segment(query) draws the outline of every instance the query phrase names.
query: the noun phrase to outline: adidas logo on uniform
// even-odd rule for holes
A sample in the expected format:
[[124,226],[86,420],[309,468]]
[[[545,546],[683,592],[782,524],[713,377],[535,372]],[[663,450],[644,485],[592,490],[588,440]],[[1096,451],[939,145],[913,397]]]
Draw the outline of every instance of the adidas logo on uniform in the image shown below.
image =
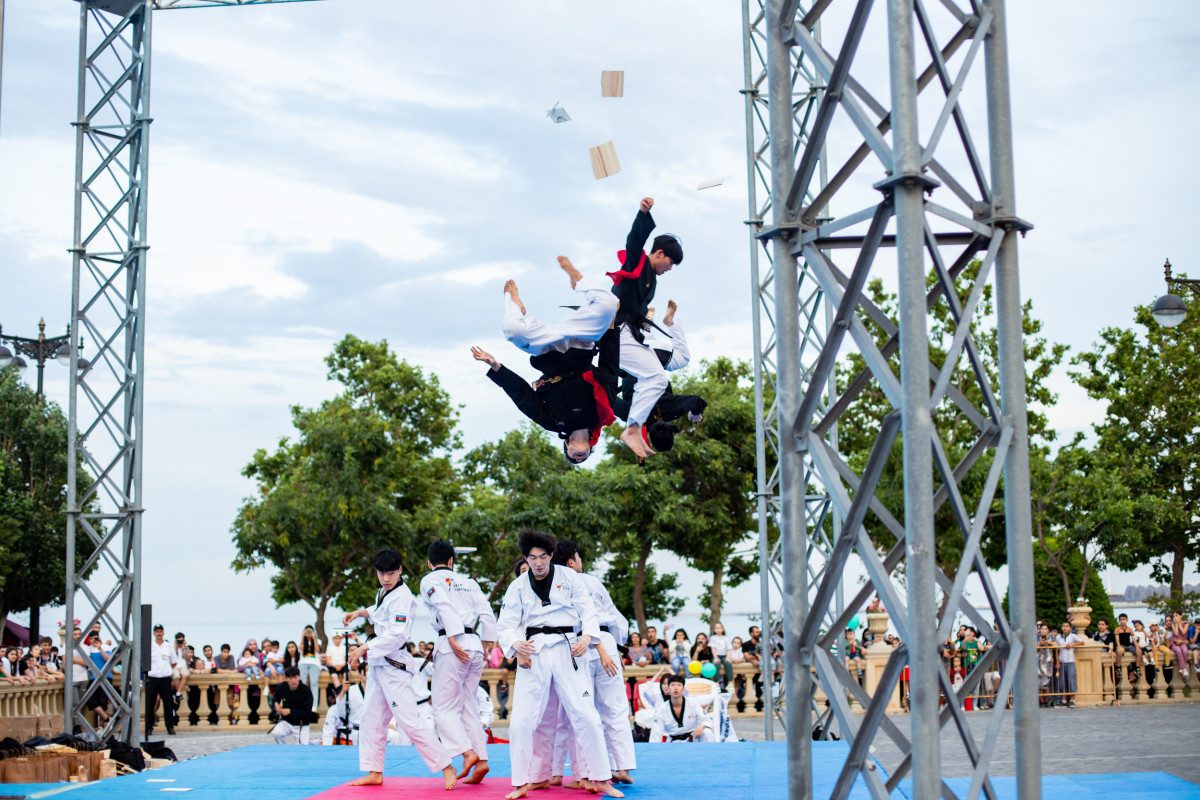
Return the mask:
[[586,698],[586,697],[590,697],[590,695],[589,691],[585,690],[582,696]]
[[391,702],[391,707],[397,707],[397,703],[394,701]]

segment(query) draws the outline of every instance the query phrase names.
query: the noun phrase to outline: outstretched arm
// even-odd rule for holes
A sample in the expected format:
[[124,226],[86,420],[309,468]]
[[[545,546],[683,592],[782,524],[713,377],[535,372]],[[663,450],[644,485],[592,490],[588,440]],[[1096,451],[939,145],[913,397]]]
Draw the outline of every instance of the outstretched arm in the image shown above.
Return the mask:
[[636,268],[650,234],[656,226],[650,212],[654,202],[652,198],[646,197],[639,203],[639,209],[626,240],[626,269],[632,269]]
[[528,383],[519,376],[498,362],[494,357],[477,347],[472,347],[472,354],[475,359],[489,364],[488,377],[508,394],[520,411],[537,424],[547,430],[553,430],[554,422],[544,403]]

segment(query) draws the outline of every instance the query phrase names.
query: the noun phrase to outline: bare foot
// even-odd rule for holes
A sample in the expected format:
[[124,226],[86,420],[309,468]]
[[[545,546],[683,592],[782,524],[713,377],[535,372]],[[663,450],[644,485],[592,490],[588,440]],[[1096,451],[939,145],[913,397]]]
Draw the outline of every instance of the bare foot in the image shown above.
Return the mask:
[[575,789],[583,789],[591,793],[596,793],[597,790],[593,787],[592,782],[584,778],[580,778],[567,783],[562,784],[564,788]]
[[563,780],[562,776],[553,776],[548,783],[548,785],[553,785],[558,786],[563,784]]
[[674,316],[677,310],[677,304],[672,300],[668,300],[668,310],[666,315],[663,319],[664,326],[668,327],[672,325],[673,323]]
[[505,795],[505,800],[516,800],[525,796],[531,788],[531,784],[526,783],[522,786],[518,787],[511,792]]
[[646,443],[643,439],[641,433],[641,426],[633,425],[629,425],[620,435],[620,439],[640,458],[645,458],[656,453]]
[[448,764],[443,770],[445,790],[449,790],[453,789],[457,781],[457,776],[453,764]]
[[610,797],[623,798],[625,795],[614,787],[607,781],[594,781],[593,783],[598,791],[605,794]]
[[[548,789],[553,782],[553,780],[545,781],[535,782],[528,785],[530,790],[541,790]],[[554,785],[561,785],[561,777],[558,778],[559,783]]]
[[512,300],[520,309],[523,316],[526,312],[526,308],[520,298],[515,280],[509,279],[504,285],[503,292],[510,295]]
[[460,779],[464,778],[470,773],[473,766],[480,761],[476,753],[472,750],[468,750],[463,753],[463,766],[462,771],[456,776]]
[[576,288],[577,282],[583,278],[582,274],[576,269],[568,258],[560,255],[557,259],[561,267],[570,277],[572,289]]
[[632,785],[633,782],[627,770],[620,770],[614,775],[613,782],[616,783],[620,783]]
[[464,781],[465,784],[479,784],[490,770],[487,761],[478,761],[470,777],[466,778]]
[[383,777],[382,772],[369,772],[367,775],[357,778],[348,785],[352,786],[377,785],[383,784]]

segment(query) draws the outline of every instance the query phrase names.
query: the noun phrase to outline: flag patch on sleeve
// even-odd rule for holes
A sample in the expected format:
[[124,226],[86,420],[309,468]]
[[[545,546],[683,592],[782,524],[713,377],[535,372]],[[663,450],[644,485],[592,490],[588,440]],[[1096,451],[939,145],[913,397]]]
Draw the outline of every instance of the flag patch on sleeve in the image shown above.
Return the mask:
[[405,615],[398,614],[394,616],[394,622],[399,623],[407,623],[407,616]]
[[435,591],[437,587],[435,586],[430,586],[430,587],[426,593],[427,597],[432,595]]

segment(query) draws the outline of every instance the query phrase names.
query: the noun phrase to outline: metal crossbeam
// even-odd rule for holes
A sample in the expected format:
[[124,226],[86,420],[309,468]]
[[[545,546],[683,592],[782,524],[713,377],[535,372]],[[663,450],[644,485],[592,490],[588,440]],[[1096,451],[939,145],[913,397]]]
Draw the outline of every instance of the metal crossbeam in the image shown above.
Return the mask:
[[[958,701],[1004,660],[1000,697],[1014,692],[1018,794],[1040,797],[1027,427],[1016,236],[1031,227],[1015,215],[1003,0],[883,0],[817,0],[807,7],[795,0],[770,0],[754,9],[744,1],[747,143],[759,462],[760,559],[764,626],[784,644],[786,709],[773,704],[765,726],[770,739],[773,718],[789,721],[789,796],[812,798],[810,729],[838,726],[852,750],[831,796],[846,798],[857,780],[880,799],[910,776],[915,797],[956,796],[940,777],[941,729],[951,721],[973,770],[967,797],[996,796],[989,778],[1005,705],[993,710],[982,741],[968,727]],[[891,652],[875,696],[870,697],[836,652],[846,623],[872,594],[881,597],[905,645]],[[958,614],[964,616],[994,644],[955,697],[937,653]],[[1005,616],[979,547],[1003,476],[1012,617]],[[870,455],[863,464],[840,452],[838,420],[869,398],[887,403]],[[871,14],[886,17],[888,102],[865,89],[883,82],[854,58],[871,46]],[[997,364],[980,348],[974,330],[988,284],[995,288],[1000,353]],[[894,262],[899,283],[895,316],[863,296],[869,279]],[[946,572],[937,564],[935,514],[945,505],[953,527],[939,535],[961,536],[961,554]],[[975,427],[953,460],[935,423],[941,410]],[[907,725],[883,713],[904,666],[911,666],[910,715]],[[903,505],[896,517],[876,495],[884,470],[903,468]],[[870,759],[871,743],[882,733],[904,753],[885,782]],[[986,149],[980,149],[969,129],[966,103],[987,109]],[[930,351],[928,318],[937,311],[949,329],[945,355]],[[867,574],[867,583],[844,605],[844,577],[854,558]],[[988,466],[983,486],[967,497],[961,481],[980,460]],[[896,539],[884,554],[865,527],[870,516]],[[830,179],[825,158],[829,142],[851,155]],[[966,598],[969,587],[982,592],[996,621],[988,622]],[[838,42],[821,41],[821,20],[837,13]],[[861,371],[837,377],[847,349],[861,358]],[[759,276],[759,240],[771,243],[766,277]],[[973,97],[971,76],[983,69],[986,97]],[[880,193],[878,202],[864,207],[860,187],[870,184]],[[813,680],[827,698],[828,708],[813,708]],[[782,622],[772,606],[771,584],[783,595]],[[828,208],[843,197],[850,213],[834,219]],[[918,127],[918,96],[933,115]],[[774,665],[763,659],[767,687]]]

